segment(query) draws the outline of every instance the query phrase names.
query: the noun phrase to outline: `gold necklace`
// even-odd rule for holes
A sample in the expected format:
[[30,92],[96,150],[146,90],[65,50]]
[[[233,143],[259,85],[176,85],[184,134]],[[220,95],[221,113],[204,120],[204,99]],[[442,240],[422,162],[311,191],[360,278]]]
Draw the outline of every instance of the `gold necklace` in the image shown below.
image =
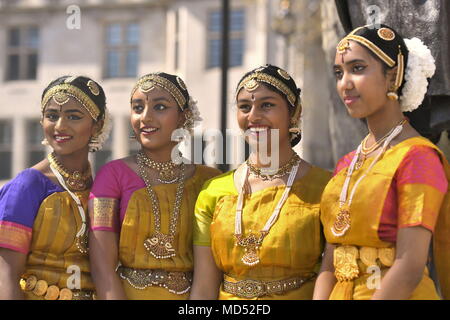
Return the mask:
[[348,197],[348,190],[353,173],[356,168],[357,160],[362,151],[362,145],[360,144],[353,159],[346,172],[346,176],[340,195],[338,212],[334,222],[330,229],[332,233],[335,237],[343,237],[349,228],[350,228],[351,224],[350,208],[357,188],[360,183],[367,175],[384,153],[392,140],[402,132],[404,122],[402,120],[394,129],[390,131],[390,135],[386,138],[381,151],[374,159],[370,165],[362,174],[355,183]]
[[396,127],[400,125],[404,125],[407,121],[407,119],[403,119],[397,124],[386,134],[378,140],[376,140],[374,144],[370,147],[366,147],[367,141],[370,135],[369,133],[366,137],[365,137],[361,143],[361,151],[359,155],[355,166],[355,170],[356,170],[360,169],[367,158],[367,155],[371,153],[380,147],[385,140],[390,136]]
[[291,169],[286,187],[277,205],[258,236],[250,231],[250,235],[246,237],[243,236],[242,231],[242,215],[245,190],[245,185],[247,181],[249,166],[246,166],[245,172],[243,174],[242,189],[238,196],[235,219],[235,245],[243,247],[245,252],[241,260],[246,266],[254,266],[260,262],[259,254],[258,251],[264,239],[268,234],[271,228],[277,220],[282,207],[288,196],[298,170],[299,164],[295,164]]
[[142,151],[137,154],[137,162],[140,176],[145,181],[146,188],[151,200],[154,218],[155,232],[144,241],[144,246],[150,253],[154,257],[158,259],[164,259],[174,257],[176,253],[174,246],[174,240],[177,227],[178,219],[181,207],[181,202],[184,190],[185,167],[184,163],[181,163],[180,174],[177,178],[179,183],[177,187],[173,212],[170,218],[169,229],[169,234],[163,234],[161,231],[161,214],[157,196],[151,185],[149,177],[145,169],[145,156]]
[[300,160],[300,158],[297,153],[294,152],[294,153],[290,159],[286,164],[279,168],[278,168],[276,172],[272,174],[266,173],[263,172],[269,170],[266,168],[261,168],[254,166],[247,158],[246,162],[251,174],[263,180],[263,181],[267,181],[267,180],[271,181],[277,178],[280,178],[284,176],[291,171],[291,170]]
[[148,167],[158,171],[159,172],[159,176],[157,179],[160,183],[169,184],[176,182],[178,178],[176,174],[175,168],[180,165],[177,165],[170,160],[166,162],[157,162],[151,159],[141,151],[142,156],[141,157],[144,164]]
[[86,172],[82,173],[78,171],[75,171],[71,173],[65,168],[64,168],[56,158],[53,152],[47,156],[47,158],[51,166],[52,166],[62,175],[68,186],[70,190],[77,191],[82,191],[87,189],[91,182],[92,175],[91,170],[90,163]]

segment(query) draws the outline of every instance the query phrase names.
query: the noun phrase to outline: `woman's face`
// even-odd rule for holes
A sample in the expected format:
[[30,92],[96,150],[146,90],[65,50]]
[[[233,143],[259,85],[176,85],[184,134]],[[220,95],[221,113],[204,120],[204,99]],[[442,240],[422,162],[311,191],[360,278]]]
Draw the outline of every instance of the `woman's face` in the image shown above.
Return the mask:
[[131,108],[131,124],[137,140],[141,144],[144,149],[151,150],[167,149],[171,151],[177,142],[171,140],[173,131],[180,127],[184,119],[183,113],[179,109],[178,105],[174,98],[165,90],[159,87],[155,86],[152,90],[146,93],[136,90],[132,97]]
[[349,48],[342,54],[337,52],[335,58],[334,72],[336,79],[336,85],[338,94],[346,106],[349,113],[353,118],[365,118],[374,114],[381,110],[386,104],[388,100],[386,95],[392,82],[388,81],[389,77],[384,73],[382,62],[378,60],[369,53],[368,49],[353,41],[349,41]]
[[98,126],[94,121],[88,112],[81,104],[71,97],[68,102],[60,106],[51,98],[44,109],[42,123],[45,137],[56,154],[61,155],[68,155],[81,150],[88,150],[88,146],[90,139],[98,130]]
[[270,129],[278,129],[279,139],[279,144],[286,143],[290,144],[290,137],[289,133],[290,117],[288,104],[283,96],[271,90],[265,85],[261,83],[254,91],[248,91],[244,88],[238,93],[237,100],[237,119],[240,129],[247,133],[246,140],[249,144],[254,146],[261,142],[265,141],[260,139],[267,136],[268,147],[270,151],[271,140]]

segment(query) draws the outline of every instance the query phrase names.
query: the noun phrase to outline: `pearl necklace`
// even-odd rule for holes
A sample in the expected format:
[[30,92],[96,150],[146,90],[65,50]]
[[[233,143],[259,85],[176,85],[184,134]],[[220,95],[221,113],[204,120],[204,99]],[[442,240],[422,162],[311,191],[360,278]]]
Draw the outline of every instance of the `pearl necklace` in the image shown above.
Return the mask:
[[235,245],[243,247],[245,252],[241,260],[245,265],[254,266],[260,262],[258,251],[264,239],[268,234],[271,228],[277,220],[282,207],[287,199],[299,167],[299,163],[297,163],[291,170],[286,187],[277,205],[261,231],[259,236],[250,232],[250,236],[244,237],[242,234],[242,215],[245,190],[245,185],[247,181],[249,168],[246,164],[243,176],[241,193],[240,191],[237,202],[235,220]]

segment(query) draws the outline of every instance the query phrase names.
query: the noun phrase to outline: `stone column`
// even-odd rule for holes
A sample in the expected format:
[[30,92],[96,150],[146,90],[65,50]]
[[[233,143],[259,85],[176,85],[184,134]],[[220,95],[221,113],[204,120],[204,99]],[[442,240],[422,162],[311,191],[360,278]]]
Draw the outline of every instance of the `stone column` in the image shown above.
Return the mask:
[[12,175],[13,177],[26,168],[27,152],[27,143],[25,131],[26,121],[23,117],[17,117],[13,119],[13,128],[12,147],[13,145],[12,152],[13,152],[12,157]]

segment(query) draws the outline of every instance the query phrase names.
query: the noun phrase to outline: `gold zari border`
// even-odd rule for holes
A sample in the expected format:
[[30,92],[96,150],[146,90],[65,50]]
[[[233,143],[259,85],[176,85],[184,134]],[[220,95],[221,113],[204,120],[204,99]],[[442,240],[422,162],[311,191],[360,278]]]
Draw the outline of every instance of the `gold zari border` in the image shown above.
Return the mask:
[[92,201],[91,227],[103,227],[114,228],[114,220],[118,212],[119,204],[117,199],[109,198],[93,198]]

